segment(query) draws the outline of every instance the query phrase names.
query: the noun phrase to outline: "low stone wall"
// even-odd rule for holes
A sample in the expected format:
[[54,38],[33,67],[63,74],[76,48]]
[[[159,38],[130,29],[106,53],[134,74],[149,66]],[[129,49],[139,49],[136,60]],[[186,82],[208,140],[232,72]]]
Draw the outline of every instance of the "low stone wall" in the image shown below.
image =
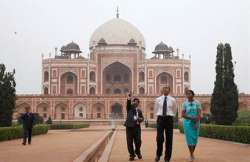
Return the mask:
[[98,160],[101,156],[105,148],[112,136],[114,132],[112,131],[107,132],[100,140],[99,140],[95,143],[88,149],[81,154],[78,158],[73,161],[74,162],[97,162]]

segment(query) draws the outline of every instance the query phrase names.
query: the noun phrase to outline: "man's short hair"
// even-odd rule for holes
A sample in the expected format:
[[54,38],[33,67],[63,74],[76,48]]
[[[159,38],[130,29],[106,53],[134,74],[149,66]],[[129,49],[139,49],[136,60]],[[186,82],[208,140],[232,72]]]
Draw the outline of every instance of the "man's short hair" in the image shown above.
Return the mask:
[[32,107],[29,106],[25,107],[25,110],[31,110],[31,108]]
[[140,104],[140,102],[139,98],[135,98],[134,97],[133,102],[138,101]]
[[166,88],[170,90],[171,89],[170,86],[167,85],[165,86],[161,89],[165,89]]

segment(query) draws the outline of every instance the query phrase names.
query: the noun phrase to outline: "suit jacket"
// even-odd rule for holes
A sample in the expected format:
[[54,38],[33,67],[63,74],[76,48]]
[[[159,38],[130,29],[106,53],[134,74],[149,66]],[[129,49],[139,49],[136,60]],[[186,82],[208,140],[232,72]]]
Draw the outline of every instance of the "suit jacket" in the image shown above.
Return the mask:
[[144,119],[143,114],[141,110],[137,108],[138,116],[139,118],[143,118],[142,119],[138,119],[136,120],[135,121],[134,116],[136,116],[136,108],[132,103],[131,105],[131,100],[127,100],[127,117],[125,122],[125,126],[128,127],[140,127],[140,123],[143,122]]
[[33,127],[34,121],[34,117],[33,113],[28,113],[30,114],[26,113],[24,115],[23,113],[21,117],[23,124],[23,128],[28,129],[34,128]]

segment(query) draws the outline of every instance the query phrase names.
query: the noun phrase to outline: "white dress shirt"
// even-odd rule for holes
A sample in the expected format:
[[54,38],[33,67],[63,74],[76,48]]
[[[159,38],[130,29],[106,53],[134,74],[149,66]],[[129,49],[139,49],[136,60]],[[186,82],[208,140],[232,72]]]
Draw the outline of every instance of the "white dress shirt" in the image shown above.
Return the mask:
[[172,97],[168,95],[169,96],[165,96],[163,95],[155,99],[154,110],[156,116],[163,116],[163,105],[165,97],[167,97],[167,108],[166,115],[169,116],[173,116],[173,118],[176,114],[177,110],[176,104],[176,100]]
[[139,118],[138,109],[136,106],[136,115],[134,116],[134,120],[137,120]]

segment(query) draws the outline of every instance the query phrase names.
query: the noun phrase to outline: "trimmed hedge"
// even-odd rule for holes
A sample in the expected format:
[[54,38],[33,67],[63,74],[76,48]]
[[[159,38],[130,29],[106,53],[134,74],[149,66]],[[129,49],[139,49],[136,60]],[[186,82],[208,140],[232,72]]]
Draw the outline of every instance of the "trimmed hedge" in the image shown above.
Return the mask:
[[78,124],[64,123],[59,124],[61,123],[57,124],[52,124],[50,125],[50,129],[74,129],[85,128],[89,127],[89,124]]
[[[23,136],[23,130],[22,126],[17,126],[15,127],[0,127],[0,141],[10,140],[13,139],[22,138]],[[48,127],[49,129],[48,125],[42,124],[40,125],[36,125],[34,126],[32,131],[32,135],[36,135],[45,134],[48,132]]]
[[[207,125],[203,125],[202,123],[200,130],[200,135],[201,137],[205,137],[219,139],[225,140],[238,142],[243,143],[250,144],[250,126],[234,126],[216,125],[209,124]],[[182,124],[179,124],[179,128],[181,133],[184,133]]]

